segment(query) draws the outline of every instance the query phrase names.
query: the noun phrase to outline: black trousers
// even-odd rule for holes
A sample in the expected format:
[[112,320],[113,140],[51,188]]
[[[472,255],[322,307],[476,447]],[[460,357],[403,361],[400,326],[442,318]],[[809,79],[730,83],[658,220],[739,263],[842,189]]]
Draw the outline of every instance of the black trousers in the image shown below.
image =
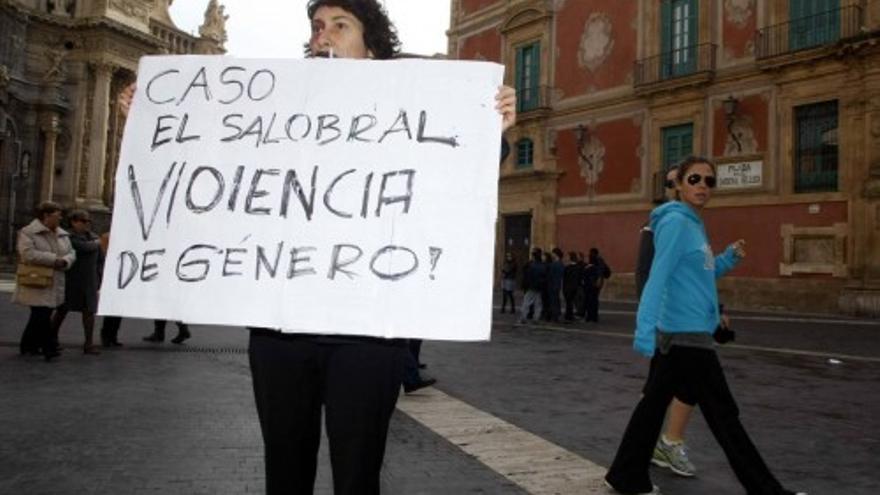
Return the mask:
[[408,339],[407,344],[407,354],[404,360],[404,368],[403,383],[407,385],[417,385],[422,379],[419,371],[420,359],[420,352],[422,344],[422,339]]
[[[165,329],[167,322],[166,320],[154,320],[154,334],[160,338],[164,340],[165,333]],[[188,325],[182,322],[178,321],[174,323],[176,323],[179,333],[185,333],[189,331]]]
[[571,321],[574,319],[577,291],[571,291],[564,292],[565,304],[565,315],[564,317],[566,321]]
[[586,292],[584,287],[580,286],[577,291],[575,299],[575,313],[579,318],[584,318],[586,313]]
[[551,289],[547,291],[547,297],[545,305],[545,316],[548,321],[558,321],[561,314],[561,303],[559,290],[555,289]]
[[514,295],[513,291],[503,290],[502,293],[503,298],[501,312],[505,312],[509,300],[510,303],[512,313],[516,313],[516,307],[515,302]]
[[614,460],[606,476],[607,480],[618,490],[624,493],[649,492],[652,486],[649,474],[650,459],[660,432],[669,402],[684,382],[693,394],[715,438],[725,453],[735,474],[749,495],[780,495],[786,493],[781,485],[768,468],[740,422],[738,408],[728,386],[715,350],[674,346],[667,355],[658,355],[643,396],[632,415]]
[[403,360],[409,350],[395,341],[376,339],[333,342],[327,338],[283,334],[269,330],[251,329],[249,354],[256,404],[265,446],[266,488],[268,495],[313,494],[321,432],[321,415],[323,407],[330,452],[335,495],[378,494],[389,423],[397,401],[403,372]]
[[122,321],[122,317],[116,316],[106,316],[102,318],[101,337],[102,343],[106,344],[118,342],[118,334]]
[[27,353],[37,352],[41,350],[44,354],[54,352],[57,342],[55,338],[55,334],[52,328],[51,317],[53,308],[49,307],[35,306],[30,306],[30,315],[20,340],[20,351],[22,354]]
[[589,321],[598,322],[599,298],[601,289],[593,287],[586,288],[585,313],[585,321]]

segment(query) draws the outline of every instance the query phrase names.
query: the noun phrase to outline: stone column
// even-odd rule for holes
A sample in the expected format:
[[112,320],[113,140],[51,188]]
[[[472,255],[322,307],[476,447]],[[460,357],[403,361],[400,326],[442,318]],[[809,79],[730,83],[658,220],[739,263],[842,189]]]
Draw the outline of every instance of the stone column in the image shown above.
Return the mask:
[[49,201],[53,200],[54,190],[55,163],[56,159],[55,151],[59,128],[59,116],[53,113],[45,116],[41,123],[41,129],[45,136],[43,156],[41,190],[40,197],[41,201]]
[[851,129],[868,140],[859,143],[861,158],[860,169],[853,183],[853,198],[851,210],[854,240],[853,257],[857,262],[857,271],[844,289],[839,301],[841,311],[851,314],[880,318],[880,54],[874,53],[866,64],[864,90],[860,96],[864,99],[863,108],[864,117],[860,119],[861,127]]
[[86,132],[90,133],[88,161],[88,172],[86,189],[85,206],[91,209],[106,209],[103,199],[103,183],[105,174],[108,125],[111,81],[115,67],[105,62],[99,62],[91,64],[95,74],[95,86],[91,116],[91,128]]

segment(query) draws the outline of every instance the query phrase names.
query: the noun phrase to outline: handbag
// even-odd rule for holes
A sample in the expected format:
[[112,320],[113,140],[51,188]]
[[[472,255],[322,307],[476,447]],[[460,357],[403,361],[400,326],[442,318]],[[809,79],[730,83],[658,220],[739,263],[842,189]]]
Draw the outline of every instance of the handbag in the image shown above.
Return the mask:
[[35,265],[23,263],[19,263],[17,267],[16,276],[16,281],[18,285],[33,288],[47,288],[53,285],[54,281],[54,267]]

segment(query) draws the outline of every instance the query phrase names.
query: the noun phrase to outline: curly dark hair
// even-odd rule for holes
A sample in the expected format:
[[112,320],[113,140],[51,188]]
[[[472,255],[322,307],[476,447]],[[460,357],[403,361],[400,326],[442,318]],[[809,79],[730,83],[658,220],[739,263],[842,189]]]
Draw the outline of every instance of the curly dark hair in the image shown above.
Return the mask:
[[[316,11],[321,7],[338,7],[354,15],[364,25],[364,44],[376,59],[392,59],[400,52],[400,43],[397,36],[396,28],[390,20],[383,6],[376,0],[309,0],[307,7],[308,18],[312,20]],[[305,43],[304,52],[307,57],[312,56],[309,44]]]

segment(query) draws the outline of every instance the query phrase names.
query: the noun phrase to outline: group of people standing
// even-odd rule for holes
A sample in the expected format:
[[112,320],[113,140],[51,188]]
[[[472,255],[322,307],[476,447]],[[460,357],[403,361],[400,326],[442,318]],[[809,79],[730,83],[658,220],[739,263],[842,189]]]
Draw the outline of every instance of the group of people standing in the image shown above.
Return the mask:
[[[72,311],[81,313],[84,336],[83,353],[88,354],[98,354],[93,338],[99,283],[107,241],[92,233],[89,213],[83,210],[73,210],[68,215],[70,231],[61,228],[63,210],[59,204],[47,201],[37,207],[36,218],[19,232],[17,243],[19,262],[17,270],[17,281],[13,294],[13,302],[30,307],[30,315],[20,341],[20,353],[24,355],[43,355],[47,362],[59,356],[58,332],[67,314]],[[44,278],[39,273],[47,273]]]
[[[519,313],[519,323],[524,323],[529,319],[553,322],[571,322],[578,318],[588,322],[599,322],[599,297],[606,280],[611,277],[611,269],[599,253],[598,248],[592,247],[587,258],[582,252],[569,251],[567,263],[563,252],[559,247],[545,253],[541,248],[534,248],[531,253],[532,257],[519,272],[517,261],[512,253],[507,253],[501,269],[502,301],[501,313],[506,313],[509,302],[511,313],[517,314],[515,293],[517,286],[521,287],[524,294]],[[563,299],[565,304],[564,313],[562,305]]]
[[[92,230],[90,213],[81,209],[73,209],[66,214],[67,229],[61,227],[65,218],[62,205],[47,200],[37,207],[35,218],[19,231],[17,242],[18,266],[12,302],[30,307],[30,315],[22,335],[19,348],[21,355],[41,355],[49,362],[61,354],[58,336],[61,327],[69,312],[80,313],[84,337],[82,351],[88,355],[101,354],[93,336],[95,326],[99,292],[105,258],[109,241],[109,234],[98,235]],[[117,338],[122,318],[112,316],[103,317],[100,339],[103,347],[117,347],[122,345]],[[156,320],[154,333],[143,339],[156,343],[164,340],[164,321]],[[178,323],[180,332],[172,342],[181,343],[191,336],[186,324]]]

